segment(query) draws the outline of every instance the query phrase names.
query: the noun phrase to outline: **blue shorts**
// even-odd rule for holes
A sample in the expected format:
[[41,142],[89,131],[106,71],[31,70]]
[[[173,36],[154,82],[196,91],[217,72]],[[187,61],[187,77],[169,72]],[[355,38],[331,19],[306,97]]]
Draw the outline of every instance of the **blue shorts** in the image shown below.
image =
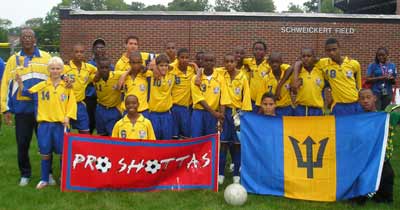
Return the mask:
[[89,131],[89,118],[86,106],[83,102],[78,102],[77,105],[77,120],[71,120],[71,124],[72,128],[76,129],[80,131]]
[[364,112],[362,108],[358,102],[353,102],[355,103],[336,103],[333,108],[332,111],[333,115],[348,115],[355,114],[359,113]]
[[223,124],[223,129],[221,135],[221,142],[226,143],[232,142],[233,143],[240,143],[235,129],[234,120],[232,114],[232,109],[227,107],[225,110],[225,116]]
[[293,107],[289,105],[290,106],[281,107],[277,107],[275,111],[276,112],[276,116],[294,116],[294,111]]
[[62,154],[63,146],[64,131],[64,127],[62,123],[56,122],[40,122],[38,125],[37,133],[38,139],[39,151],[41,155],[49,155],[53,152],[57,154]]
[[189,107],[182,106],[178,105],[173,105],[172,110],[171,108],[173,120],[173,136],[175,136],[180,137],[178,136],[190,137],[191,133],[191,129],[190,125],[191,119],[191,115],[192,109]]
[[313,107],[300,105],[297,105],[295,109],[294,110],[294,115],[297,116],[322,116],[323,114],[322,108]]
[[108,108],[100,104],[97,104],[95,118],[96,116],[96,126],[97,134],[100,135],[106,135],[111,136],[113,128],[116,122],[122,118],[120,111],[115,107]]
[[171,140],[173,132],[172,115],[169,110],[168,112],[149,112],[149,120],[151,121],[155,135],[157,140]]
[[217,119],[209,112],[205,110],[194,109],[192,113],[191,120],[191,136],[194,137],[198,137],[206,135],[213,134],[217,133],[217,127],[216,129],[217,123]]

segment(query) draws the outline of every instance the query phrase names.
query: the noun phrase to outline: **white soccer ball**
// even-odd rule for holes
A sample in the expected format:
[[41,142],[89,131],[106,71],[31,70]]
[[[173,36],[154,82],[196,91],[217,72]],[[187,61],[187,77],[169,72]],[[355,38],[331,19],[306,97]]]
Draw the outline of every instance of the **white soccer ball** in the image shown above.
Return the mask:
[[161,169],[161,166],[157,160],[149,160],[146,162],[146,166],[145,171],[151,174],[155,174],[157,171]]
[[244,204],[246,202],[247,198],[247,192],[245,188],[241,185],[237,183],[233,183],[226,187],[224,194],[225,201],[229,204],[235,206],[240,206]]
[[102,173],[106,173],[110,170],[112,166],[111,162],[108,157],[98,157],[96,161],[96,165],[95,166],[98,171]]

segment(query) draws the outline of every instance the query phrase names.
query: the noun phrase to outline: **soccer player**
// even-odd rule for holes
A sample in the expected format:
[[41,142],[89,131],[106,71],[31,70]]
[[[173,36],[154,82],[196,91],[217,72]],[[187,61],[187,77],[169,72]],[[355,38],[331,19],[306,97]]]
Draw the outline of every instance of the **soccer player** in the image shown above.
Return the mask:
[[173,134],[174,138],[186,138],[190,137],[191,133],[191,124],[191,113],[192,109],[191,107],[192,103],[191,86],[191,82],[196,73],[198,68],[196,64],[189,61],[189,50],[186,48],[180,48],[177,53],[177,65],[174,65],[170,72],[174,77],[175,83],[172,88],[172,95],[173,105],[171,110],[173,118]]
[[160,78],[156,79],[153,75],[151,78],[150,86],[149,109],[149,118],[152,123],[155,133],[157,140],[168,140],[172,139],[173,133],[172,115],[170,111],[173,103],[172,94],[171,94],[175,79],[174,75],[170,73],[169,68],[169,60],[168,56],[164,54],[161,54],[156,57],[156,67],[152,67],[152,69],[157,68],[160,74]]
[[64,131],[69,127],[70,119],[76,119],[77,105],[75,98],[74,92],[71,88],[67,88],[65,82],[60,78],[63,71],[64,64],[60,57],[54,57],[49,60],[48,69],[50,76],[47,81],[43,81],[27,89],[23,82],[21,77],[17,75],[18,84],[22,90],[21,95],[32,96],[37,106],[35,106],[36,119],[38,123],[38,128],[37,133],[39,149],[42,158],[41,163],[41,179],[35,188],[41,189],[49,185],[49,175],[51,166],[51,157],[53,152],[60,155],[62,152]]
[[250,74],[248,70],[248,65],[245,65],[244,63],[246,52],[244,48],[245,47],[237,46],[239,47],[235,47],[233,51],[235,59],[237,64],[236,69],[238,69],[243,72],[249,82],[250,76]]
[[301,51],[302,68],[298,75],[295,75],[294,80],[295,81],[301,80],[296,83],[296,90],[297,94],[295,104],[297,105],[294,111],[295,116],[319,116],[323,115],[324,100],[322,96],[322,92],[324,88],[324,75],[319,69],[315,68],[315,64],[316,60],[314,50],[310,48],[303,48]]
[[260,111],[259,113],[263,115],[272,116],[276,116],[276,111],[275,113],[276,105],[276,101],[275,97],[272,93],[266,92],[268,93],[264,93],[262,97]]
[[203,68],[204,62],[204,58],[205,52],[201,51],[198,51],[195,56],[195,62],[199,68]]
[[97,70],[97,68],[90,64],[84,62],[84,46],[78,43],[73,46],[73,57],[69,64],[64,66],[64,70],[63,74],[68,77],[70,81],[72,81],[73,88],[77,103],[78,110],[77,113],[77,120],[72,120],[71,123],[72,128],[78,129],[79,133],[85,134],[89,134],[89,118],[86,107],[85,103],[83,101],[85,98],[85,91],[87,86],[93,78]]
[[[393,196],[394,176],[394,172],[390,162],[393,150],[393,143],[391,139],[389,139],[386,147],[385,160],[383,165],[381,178],[379,188],[375,195],[373,197],[373,201],[380,203],[393,203]],[[361,89],[359,92],[359,98],[358,100],[364,112],[374,112],[378,111],[376,106],[376,102],[377,98],[373,91],[370,89]],[[358,202],[365,202],[366,198],[364,197],[358,197]],[[392,132],[390,128],[388,132]]]
[[125,105],[127,112],[127,114],[115,124],[112,133],[112,137],[127,139],[142,140],[156,140],[156,139],[151,122],[141,114],[138,112],[139,102],[138,98],[134,95],[127,95],[125,101]]
[[29,182],[31,175],[31,167],[29,157],[29,148],[33,132],[37,127],[34,111],[34,103],[30,97],[21,96],[20,91],[20,87],[16,84],[15,77],[16,73],[20,76],[25,87],[29,88],[48,78],[48,72],[47,65],[51,56],[46,52],[40,50],[36,45],[36,39],[34,31],[28,27],[21,29],[20,39],[22,50],[16,53],[9,58],[4,72],[1,84],[1,111],[4,115],[5,121],[7,125],[12,125],[12,114],[15,114],[15,128],[17,147],[18,164],[21,178],[19,184],[21,186],[26,186]]
[[93,82],[96,89],[97,98],[96,117],[96,129],[98,135],[107,136],[111,136],[113,127],[118,120],[121,119],[121,112],[119,108],[121,101],[121,92],[118,86],[119,80],[121,76],[124,72],[118,71],[110,71],[110,60],[104,57],[97,61],[98,66],[98,70],[95,75]]
[[[148,108],[149,110],[148,97],[148,77],[152,76],[148,74],[143,63],[141,53],[138,51],[133,51],[129,56],[129,60],[130,70],[123,74],[120,79],[120,83],[124,83],[124,90],[125,96],[134,95],[138,97],[139,103],[138,112],[142,114],[145,118],[149,118],[149,113]],[[122,104],[122,110],[125,110],[124,104]]]
[[224,58],[224,68],[220,70],[224,79],[231,102],[232,104],[226,105],[223,125],[223,129],[221,135],[221,144],[219,168],[219,175],[218,180],[219,184],[223,183],[225,175],[225,169],[227,152],[229,144],[233,144],[234,150],[232,157],[232,161],[234,165],[233,175],[233,179],[234,183],[240,183],[240,176],[239,171],[241,164],[241,159],[240,142],[237,135],[233,116],[239,114],[240,111],[251,111],[252,107],[251,104],[250,91],[248,82],[244,72],[236,69],[237,65],[236,60],[233,54],[226,54]]
[[[291,74],[291,69],[290,65],[283,63],[282,57],[281,53],[277,52],[272,52],[268,60],[269,65],[272,70],[268,72],[266,76],[262,79],[260,89],[257,90],[257,94],[256,105],[259,106],[261,105],[261,99],[264,94],[268,92],[274,94],[276,94],[279,85],[283,79],[288,77],[287,74]],[[277,116],[293,116],[294,112],[292,105],[292,102],[290,96],[290,79],[280,84],[282,85],[279,92],[280,98],[276,102],[276,107],[277,105],[276,112]]]
[[165,52],[167,56],[168,56],[170,61],[170,65],[172,66],[176,65],[178,61],[177,58],[176,44],[177,43],[173,42],[170,41],[166,43],[165,48]]
[[[315,65],[315,67],[321,70],[324,74],[325,80],[330,84],[333,101],[332,108],[332,113],[335,115],[345,115],[358,113],[362,110],[360,106],[357,102],[358,98],[358,89],[361,88],[361,71],[359,62],[355,60],[340,54],[340,46],[338,41],[333,38],[328,38],[325,43],[325,51],[328,56],[329,57],[320,59]],[[294,76],[295,78],[301,68],[301,62],[296,62],[294,69]],[[297,83],[296,86],[300,86]]]
[[[115,68],[116,71],[128,71],[131,67],[129,63],[129,56],[132,52],[137,51],[138,51],[139,47],[139,38],[135,36],[130,35],[125,39],[125,43],[126,51],[117,62]],[[143,65],[146,66],[148,65],[150,61],[154,59],[154,54],[151,53],[141,52],[142,62]]]
[[199,87],[195,83],[196,77],[192,77],[191,88],[193,103],[193,110],[191,118],[191,137],[197,137],[212,134],[217,132],[217,121],[222,122],[224,118],[224,112],[225,106],[231,103],[224,80],[218,72],[214,71],[215,64],[216,62],[214,54],[210,53],[204,53],[204,70],[201,74],[201,83]]
[[260,90],[262,85],[263,79],[270,71],[271,69],[265,56],[266,56],[267,46],[263,41],[258,41],[253,44],[253,53],[254,57],[250,58],[244,59],[244,64],[249,67],[248,68],[249,73],[250,77],[250,89],[252,104],[252,110],[255,114],[258,110],[256,106],[257,95]]
[[[86,96],[84,102],[85,102],[89,118],[89,127],[90,131],[88,131],[92,134],[96,126],[95,117],[96,108],[97,104],[97,98],[95,89],[92,82],[90,82],[87,86],[86,90],[85,95]],[[92,59],[88,61],[88,63],[96,67],[97,67],[97,61],[101,58],[106,56],[106,44],[105,40],[101,38],[98,38],[93,41],[92,48],[93,57]],[[110,63],[110,68],[113,72],[114,70],[114,65]]]

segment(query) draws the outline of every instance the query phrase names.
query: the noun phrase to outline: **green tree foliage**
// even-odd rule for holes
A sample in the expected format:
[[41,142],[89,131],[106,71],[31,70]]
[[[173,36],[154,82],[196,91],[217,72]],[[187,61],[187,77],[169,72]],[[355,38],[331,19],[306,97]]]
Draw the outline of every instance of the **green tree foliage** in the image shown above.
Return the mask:
[[240,0],[239,6],[239,10],[237,11],[252,12],[274,12],[276,8],[273,2],[273,0]]
[[306,12],[318,12],[318,0],[310,0],[304,3],[303,4],[304,8]]
[[144,9],[145,8],[145,4],[140,2],[137,2],[133,1],[129,7],[129,10],[138,11],[140,11]]
[[143,7],[143,11],[166,11],[169,9],[166,6],[159,4],[155,5],[150,5],[144,8]]
[[[343,11],[333,6],[333,0],[321,0],[321,13],[343,13]],[[318,12],[318,4],[319,0],[309,0],[303,4],[304,7],[306,12]]]
[[214,10],[217,11],[231,11],[231,7],[232,1],[230,0],[215,0],[215,5]]
[[1,19],[0,17],[0,42],[8,42],[8,30],[10,27],[12,23],[10,20],[6,19]]
[[288,10],[285,12],[292,13],[302,13],[304,12],[302,7],[299,5],[294,4],[291,2],[290,4],[289,2]]
[[173,0],[172,2],[168,4],[168,10],[173,11],[206,11],[210,10],[211,6],[208,1],[209,0]]

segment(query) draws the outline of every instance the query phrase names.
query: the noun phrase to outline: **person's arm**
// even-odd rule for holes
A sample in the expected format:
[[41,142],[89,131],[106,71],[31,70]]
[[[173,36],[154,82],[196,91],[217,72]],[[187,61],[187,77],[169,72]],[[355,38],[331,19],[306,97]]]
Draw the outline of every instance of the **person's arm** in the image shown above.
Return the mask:
[[198,102],[202,107],[213,115],[213,117],[214,117],[218,120],[220,121],[222,119],[223,121],[224,116],[223,114],[219,112],[212,109],[205,100],[202,100]]
[[247,77],[244,81],[242,97],[242,105],[241,110],[244,111],[252,111],[251,97],[249,83],[247,79]]
[[148,140],[156,140],[156,138],[152,124],[148,119],[148,126],[147,124],[148,130],[147,128],[148,134]]
[[94,77],[93,78],[93,83],[95,83],[99,81],[100,81],[101,78],[100,71],[97,71]]
[[118,85],[118,89],[120,90],[124,87],[126,79],[127,79],[132,70],[130,68],[129,70],[125,72],[122,74],[121,75],[119,79]]
[[276,90],[275,94],[276,100],[280,100],[281,89],[282,87],[285,83],[290,77],[291,76],[293,71],[293,67],[289,67],[285,72],[283,77],[279,82],[276,88]]
[[293,66],[293,79],[291,85],[291,89],[294,94],[297,94],[297,91],[301,84],[300,80],[299,79],[299,74],[301,70],[302,66],[302,63],[299,59],[298,62],[297,60]]

